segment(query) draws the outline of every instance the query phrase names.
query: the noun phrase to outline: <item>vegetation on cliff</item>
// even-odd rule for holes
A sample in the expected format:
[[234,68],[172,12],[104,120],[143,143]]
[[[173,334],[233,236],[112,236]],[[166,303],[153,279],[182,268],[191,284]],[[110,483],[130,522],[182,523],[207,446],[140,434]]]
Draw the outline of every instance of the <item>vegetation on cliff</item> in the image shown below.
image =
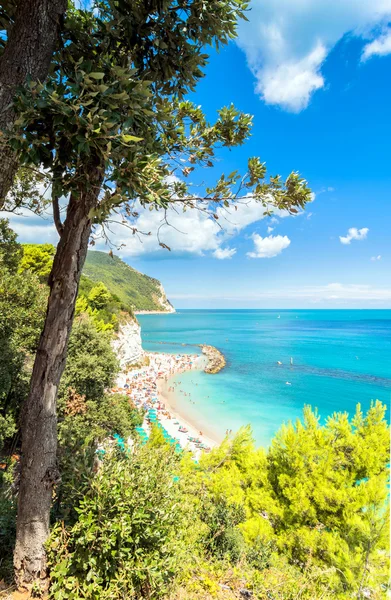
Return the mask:
[[95,282],[103,282],[114,297],[118,298],[122,302],[124,306],[134,310],[150,310],[163,311],[166,309],[160,300],[167,301],[164,294],[161,290],[161,283],[156,279],[152,278],[137,271],[128,265],[115,255],[111,256],[106,253],[98,251],[89,251],[86,260],[83,271],[83,275]]
[[[79,289],[79,299],[82,295],[88,301],[87,305],[92,309],[102,310],[106,306],[95,306],[88,298],[93,287],[92,295],[97,293],[96,285],[104,286],[111,295],[107,299],[107,304],[111,303],[110,312],[116,314],[121,310],[131,314],[138,310],[164,311],[169,304],[161,284],[158,280],[136,271],[117,256],[102,251],[89,251],[84,266]],[[22,244],[23,253],[19,267],[19,273],[27,272],[36,274],[42,283],[47,283],[52,265],[56,247],[50,244]]]

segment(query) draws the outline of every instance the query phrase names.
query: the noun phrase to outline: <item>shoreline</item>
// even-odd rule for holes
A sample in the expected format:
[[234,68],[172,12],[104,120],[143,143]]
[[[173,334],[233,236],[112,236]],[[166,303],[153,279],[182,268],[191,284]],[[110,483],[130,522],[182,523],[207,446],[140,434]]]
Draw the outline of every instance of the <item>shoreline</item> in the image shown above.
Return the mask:
[[[136,407],[143,408],[147,411],[152,409],[156,411],[157,420],[171,437],[177,440],[182,448],[190,450],[197,461],[204,449],[188,438],[198,438],[205,447],[207,452],[221,443],[217,436],[206,429],[204,423],[200,426],[182,410],[183,406],[178,410],[176,406],[175,392],[169,392],[168,387],[175,387],[169,385],[173,376],[192,370],[205,370],[205,355],[177,354],[146,352],[145,356],[149,358],[149,365],[130,370],[121,372],[117,379],[117,386],[111,390],[115,392],[125,393]],[[142,427],[150,434],[151,424],[147,413]]]
[[[182,422],[199,437],[202,430],[202,439],[211,447],[216,447],[224,440],[221,438],[207,426],[205,428],[205,423],[202,423],[190,417],[186,413],[186,408],[180,401],[178,391],[174,391],[168,392],[167,387],[170,382],[175,375],[181,374],[181,370],[171,375],[167,381],[160,379],[158,382],[158,392],[168,410],[177,420]],[[176,406],[178,402],[181,406]]]

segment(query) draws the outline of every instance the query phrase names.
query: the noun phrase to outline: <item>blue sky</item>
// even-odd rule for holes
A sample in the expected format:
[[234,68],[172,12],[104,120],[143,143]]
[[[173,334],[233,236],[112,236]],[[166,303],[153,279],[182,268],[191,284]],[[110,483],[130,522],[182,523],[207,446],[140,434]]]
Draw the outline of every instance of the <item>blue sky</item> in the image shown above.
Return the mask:
[[[135,268],[161,280],[169,297],[176,307],[310,308],[391,307],[391,253],[390,246],[391,188],[390,151],[391,129],[391,31],[387,26],[391,18],[391,0],[361,0],[359,7],[353,0],[340,0],[337,7],[323,0],[256,0],[249,15],[250,23],[241,26],[238,43],[233,43],[218,53],[212,51],[205,78],[200,82],[193,99],[201,105],[210,119],[214,119],[218,108],[233,102],[237,108],[254,115],[252,138],[242,147],[222,154],[218,169],[227,173],[235,169],[244,171],[248,156],[258,155],[266,162],[270,173],[286,175],[297,169],[308,181],[316,197],[301,216],[262,219],[257,207],[251,206],[226,224],[224,233],[216,231],[214,224],[196,216],[187,216],[181,233],[173,230],[163,233],[173,252],[158,250],[155,239],[137,243],[127,240],[127,231],[115,232],[117,240],[128,242],[119,254]],[[13,217],[12,222],[22,241],[56,241],[52,223]],[[145,226],[154,227],[157,217],[143,216]],[[205,173],[205,179],[213,177],[213,173]]]

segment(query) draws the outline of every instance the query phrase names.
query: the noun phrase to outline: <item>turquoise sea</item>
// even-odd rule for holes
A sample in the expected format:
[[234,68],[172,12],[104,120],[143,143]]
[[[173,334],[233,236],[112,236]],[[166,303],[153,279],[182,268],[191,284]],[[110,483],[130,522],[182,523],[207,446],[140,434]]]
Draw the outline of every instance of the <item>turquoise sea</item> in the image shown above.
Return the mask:
[[391,310],[180,310],[175,314],[138,316],[142,329],[143,346],[146,350],[178,353],[199,351],[194,347],[180,345],[207,343],[215,346],[223,352],[227,360],[227,367],[217,375],[208,375],[202,372],[190,372],[175,377],[181,382],[178,388],[190,395],[181,394],[179,400],[188,418],[208,425],[208,430],[222,437],[227,429],[235,431],[242,425],[251,423],[257,443],[266,445],[284,421],[300,417],[304,403],[317,407],[322,420],[335,411],[346,411],[353,416],[357,402],[366,410],[372,399],[378,399],[389,405],[391,394]]

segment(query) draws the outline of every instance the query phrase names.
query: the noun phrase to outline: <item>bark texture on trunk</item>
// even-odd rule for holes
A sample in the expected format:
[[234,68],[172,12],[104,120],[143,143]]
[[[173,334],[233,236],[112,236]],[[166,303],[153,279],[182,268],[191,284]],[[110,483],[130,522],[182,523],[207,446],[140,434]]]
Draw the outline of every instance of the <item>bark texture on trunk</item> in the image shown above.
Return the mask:
[[74,315],[75,302],[81,273],[87,252],[91,226],[90,210],[96,205],[102,179],[102,170],[95,166],[90,168],[89,174],[91,187],[86,191],[71,195],[61,238],[57,248],[50,279],[50,292],[45,323],[38,347],[30,385],[30,391],[22,413],[22,441],[21,474],[18,503],[16,546],[14,556],[16,581],[19,587],[28,587],[37,580],[44,590],[47,582],[46,559],[44,544],[48,537],[50,512],[54,486],[60,478],[56,460],[57,444],[57,391],[65,365],[68,341]]
[[[12,103],[17,88],[25,83],[28,76],[35,80],[43,81],[47,77],[51,60],[58,38],[60,21],[67,7],[67,0],[20,0],[18,4],[14,23],[11,28],[5,49],[0,59],[0,129],[6,130],[12,127],[15,117]],[[0,136],[0,207],[12,184],[18,165],[17,155]]]

